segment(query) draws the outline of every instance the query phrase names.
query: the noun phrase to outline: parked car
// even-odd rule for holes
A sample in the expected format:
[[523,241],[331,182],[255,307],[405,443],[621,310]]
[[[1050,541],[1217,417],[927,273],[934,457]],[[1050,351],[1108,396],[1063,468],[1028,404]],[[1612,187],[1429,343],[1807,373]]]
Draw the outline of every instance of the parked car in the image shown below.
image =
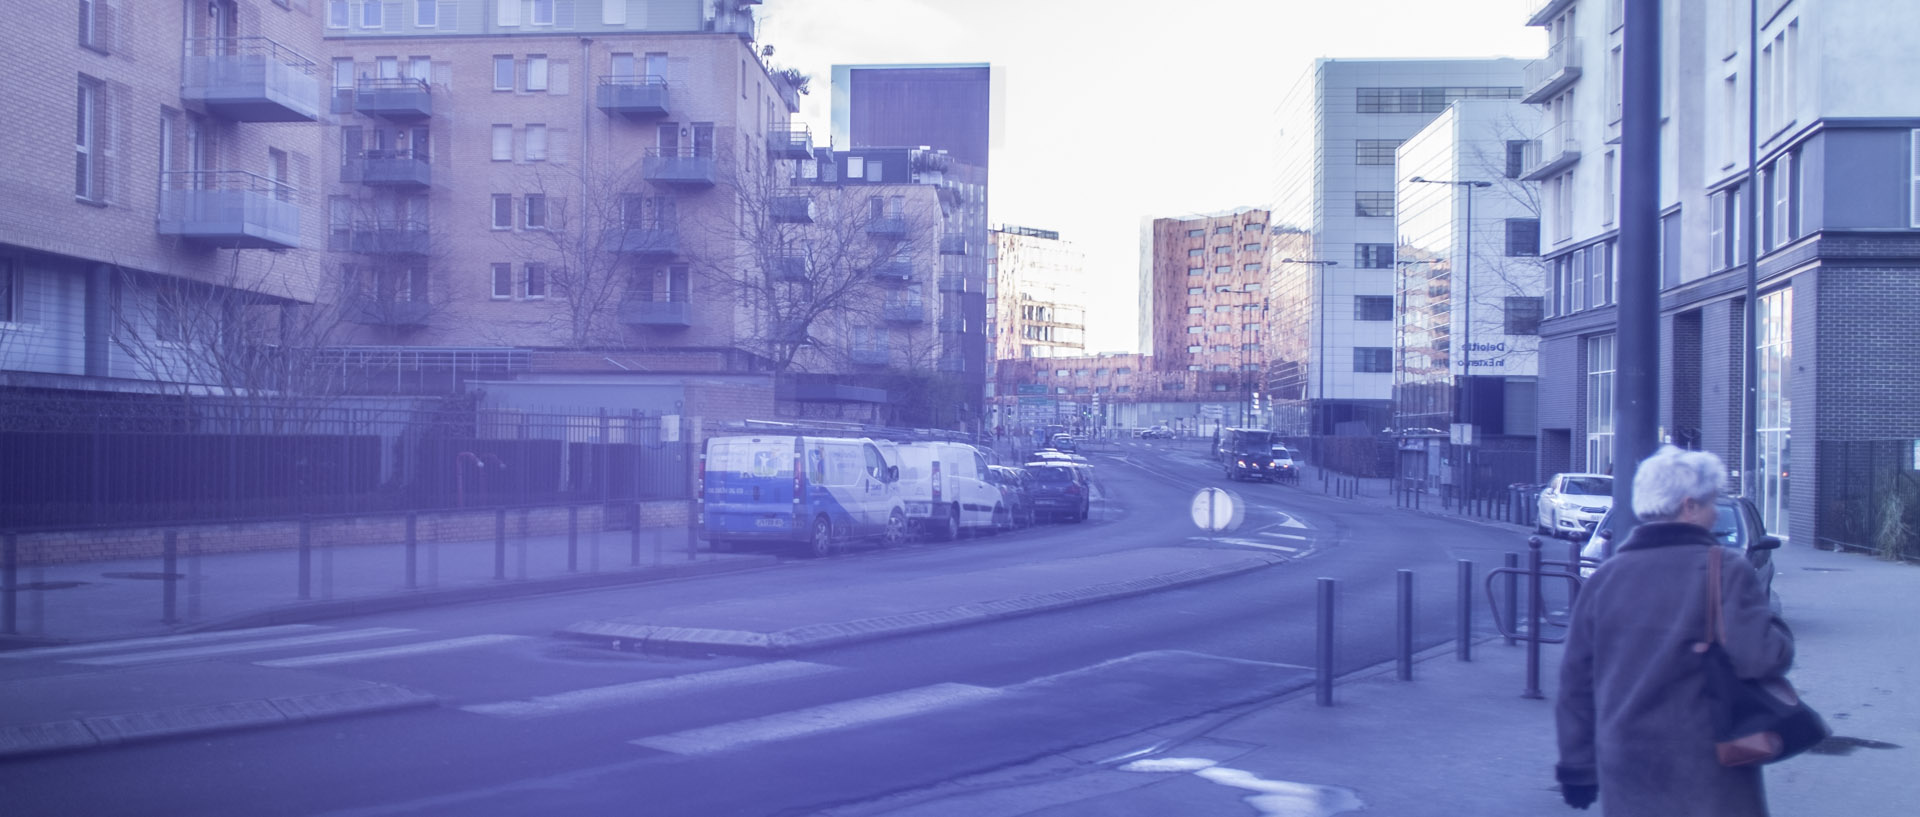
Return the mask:
[[1025,467],[1033,479],[1032,500],[1036,514],[1074,522],[1084,521],[1090,514],[1090,467],[1057,461],[1044,460],[1028,463]]
[[1072,434],[1065,433],[1053,434],[1048,443],[1053,449],[1065,452],[1077,451],[1078,445]]
[[870,540],[892,545],[904,539],[908,523],[899,481],[900,474],[870,439],[775,435],[712,437],[706,443],[698,478],[701,521],[715,550],[729,550],[738,544],[759,542],[799,546],[816,557],[836,552],[852,541]]
[[1171,428],[1165,425],[1156,425],[1143,430],[1139,436],[1144,439],[1170,439],[1174,436]]
[[1537,502],[1536,530],[1540,533],[1558,537],[1574,538],[1590,535],[1601,518],[1612,506],[1613,479],[1610,475],[1585,473],[1564,473],[1555,475],[1546,485]]
[[909,525],[942,539],[956,539],[966,531],[994,531],[996,514],[1004,511],[999,488],[988,480],[988,464],[980,451],[966,444],[946,441],[914,441],[881,444],[899,468],[899,488]]
[[[1783,544],[1777,537],[1767,534],[1757,507],[1747,498],[1721,496],[1716,503],[1717,516],[1711,532],[1723,545],[1741,551],[1757,571],[1768,594],[1770,609],[1777,615],[1781,610],[1781,601],[1771,585],[1776,571],[1771,554]],[[1608,556],[1612,511],[1610,507],[1602,516],[1581,551],[1583,577],[1591,575],[1597,565]]]
[[1033,478],[1025,469],[1011,466],[989,466],[989,477],[999,487],[1006,512],[995,520],[1003,530],[1032,526],[1036,516],[1032,498]]

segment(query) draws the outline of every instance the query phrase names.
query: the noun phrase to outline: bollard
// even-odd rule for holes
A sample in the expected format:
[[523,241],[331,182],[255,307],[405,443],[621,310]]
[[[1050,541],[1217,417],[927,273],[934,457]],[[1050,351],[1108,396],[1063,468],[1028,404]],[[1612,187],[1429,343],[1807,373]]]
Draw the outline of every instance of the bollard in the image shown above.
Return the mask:
[[[1515,577],[1519,564],[1518,554],[1509,552],[1503,555],[1503,567],[1512,572],[1503,573],[1504,607],[1510,617],[1510,621],[1517,625],[1520,619],[1517,608],[1518,596],[1517,581]],[[1511,646],[1517,645],[1518,639],[1510,634],[1506,639],[1506,645]]]
[[311,599],[311,550],[312,516],[308,514],[301,517],[298,532],[298,556],[297,561],[298,583],[298,599],[303,600]]
[[1538,537],[1529,537],[1529,561],[1528,574],[1529,590],[1527,666],[1526,688],[1522,697],[1533,699],[1539,699],[1544,697],[1540,689],[1540,647],[1541,568],[1542,564],[1541,543]]
[[530,509],[523,507],[519,514],[519,532],[514,544],[515,568],[515,580],[526,580],[528,576],[528,551],[530,535]]
[[1396,648],[1399,680],[1410,682],[1413,678],[1413,571],[1406,569],[1401,569],[1396,572],[1397,595]]
[[416,589],[418,585],[417,578],[417,512],[409,512],[405,519],[405,551],[406,589]]
[[568,542],[567,571],[571,573],[578,572],[578,524],[579,508],[576,504],[568,507]]
[[197,532],[189,535],[186,550],[187,566],[186,577],[187,596],[186,605],[186,620],[198,622],[201,618],[201,602],[203,586],[203,574],[201,568],[201,534]]
[[641,561],[642,511],[641,503],[635,502],[632,506],[630,546],[630,566],[638,567]]
[[1472,585],[1473,563],[1469,560],[1457,560],[1457,590],[1458,594],[1456,659],[1460,661],[1471,662],[1472,636]]
[[1333,702],[1334,619],[1335,579],[1322,577],[1317,579],[1317,616],[1316,649],[1317,662],[1316,675],[1316,699],[1319,706],[1331,706]]
[[494,580],[506,580],[506,560],[505,523],[506,511],[504,507],[496,508],[495,519]]
[[177,588],[175,578],[178,561],[178,531],[168,530],[163,533],[163,561],[162,568],[163,590],[163,608],[162,623],[169,625],[176,623]]
[[0,633],[11,635],[17,634],[17,561],[18,538],[15,532],[9,531],[0,536],[0,595]]

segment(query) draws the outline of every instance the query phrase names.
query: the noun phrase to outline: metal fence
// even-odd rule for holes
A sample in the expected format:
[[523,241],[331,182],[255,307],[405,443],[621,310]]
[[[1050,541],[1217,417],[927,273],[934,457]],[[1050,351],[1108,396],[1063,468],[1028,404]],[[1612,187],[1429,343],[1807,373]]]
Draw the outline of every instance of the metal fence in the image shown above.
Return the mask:
[[1878,553],[1891,558],[1920,559],[1920,471],[1915,471],[1915,440],[1843,441],[1819,440],[1816,450],[1818,524],[1814,536],[1820,545]]
[[0,393],[0,461],[12,466],[0,470],[0,527],[18,528],[273,518],[300,515],[689,498],[692,457],[688,428],[662,425],[661,417],[632,414],[542,414],[480,409],[460,401],[362,401],[354,405],[167,398],[101,399]]

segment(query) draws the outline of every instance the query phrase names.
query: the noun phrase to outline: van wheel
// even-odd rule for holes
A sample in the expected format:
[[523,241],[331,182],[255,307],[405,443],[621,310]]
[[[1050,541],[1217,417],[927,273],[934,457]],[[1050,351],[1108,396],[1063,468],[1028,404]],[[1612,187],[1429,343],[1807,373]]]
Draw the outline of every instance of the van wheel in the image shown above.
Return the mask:
[[718,553],[730,553],[734,551],[735,547],[733,542],[729,540],[719,539],[710,540],[710,546],[712,551]]
[[956,505],[950,511],[945,522],[945,526],[942,532],[943,540],[948,541],[956,541],[960,535],[960,512]]
[[901,545],[906,541],[908,533],[908,523],[903,513],[899,510],[894,510],[890,514],[882,541],[883,546],[890,547]]
[[810,542],[810,554],[816,558],[831,555],[835,548],[830,520],[824,515],[817,516],[813,524],[812,536]]

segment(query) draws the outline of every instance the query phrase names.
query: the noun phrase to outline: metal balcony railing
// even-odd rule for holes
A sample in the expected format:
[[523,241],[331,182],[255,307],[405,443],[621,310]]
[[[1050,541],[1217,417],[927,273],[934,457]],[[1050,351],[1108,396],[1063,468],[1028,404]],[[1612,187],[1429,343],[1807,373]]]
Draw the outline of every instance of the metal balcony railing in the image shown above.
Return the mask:
[[869,345],[851,347],[849,351],[850,360],[856,365],[877,366],[887,365],[890,361],[889,349],[885,346]]
[[812,159],[814,147],[810,131],[806,126],[791,126],[786,128],[771,130],[768,135],[768,143],[769,155],[775,158],[794,159]]
[[940,238],[939,249],[940,253],[946,255],[967,255],[969,251],[969,244],[965,236],[944,236]]
[[319,115],[321,95],[316,63],[298,52],[265,37],[188,38],[180,98],[214,116],[242,122],[292,122],[315,121]]
[[905,218],[900,216],[873,217],[867,224],[866,231],[869,235],[878,238],[898,240],[905,239],[908,232],[907,222]]
[[1579,140],[1579,123],[1573,119],[1553,124],[1538,139],[1524,144],[1522,151],[1522,180],[1535,181],[1553,176],[1578,162],[1581,154]]
[[891,323],[906,324],[918,324],[926,322],[926,307],[924,301],[902,301],[883,304],[882,311],[883,320]]
[[381,187],[423,188],[431,185],[431,166],[425,153],[411,150],[364,150],[350,157],[342,169],[342,182]]
[[940,292],[963,293],[968,291],[967,280],[964,275],[956,274],[941,274],[938,283]]
[[773,221],[780,223],[813,224],[816,219],[816,210],[813,197],[804,195],[787,195],[774,197],[771,202],[770,215]]
[[364,78],[357,81],[354,109],[361,113],[398,121],[416,120],[430,117],[432,113],[432,99],[429,85],[425,79],[395,77],[397,78]]
[[810,258],[804,255],[791,254],[776,256],[773,260],[773,275],[776,280],[789,281],[807,281],[812,271],[812,263]]
[[642,161],[643,177],[649,181],[680,186],[711,187],[716,183],[717,164],[715,157],[710,150],[701,150],[690,147],[674,148],[655,148],[646,148]]
[[1532,0],[1528,10],[1527,26],[1545,26],[1566,9],[1573,5],[1574,0]]
[[891,260],[881,262],[875,265],[873,273],[876,279],[891,283],[906,283],[917,277],[913,264],[907,261]]
[[296,191],[290,186],[247,171],[173,171],[160,174],[160,203],[156,232],[223,247],[240,248],[294,249],[300,246],[299,210],[294,201]]
[[1523,80],[1524,95],[1521,101],[1532,104],[1544,103],[1562,93],[1579,79],[1582,73],[1582,40],[1577,37],[1566,37],[1552,44],[1546,57],[1529,63],[1524,69]]
[[354,221],[349,225],[335,227],[330,233],[329,250],[378,255],[427,255],[430,249],[430,235],[426,222],[413,220],[373,221]]
[[622,322],[636,326],[677,327],[681,328],[690,327],[692,323],[691,303],[685,293],[662,294],[648,292],[632,294],[619,305],[619,317]]
[[665,116],[669,112],[670,94],[666,79],[656,75],[636,76],[601,76],[596,91],[596,107],[610,115],[619,115],[631,118],[645,118]]

